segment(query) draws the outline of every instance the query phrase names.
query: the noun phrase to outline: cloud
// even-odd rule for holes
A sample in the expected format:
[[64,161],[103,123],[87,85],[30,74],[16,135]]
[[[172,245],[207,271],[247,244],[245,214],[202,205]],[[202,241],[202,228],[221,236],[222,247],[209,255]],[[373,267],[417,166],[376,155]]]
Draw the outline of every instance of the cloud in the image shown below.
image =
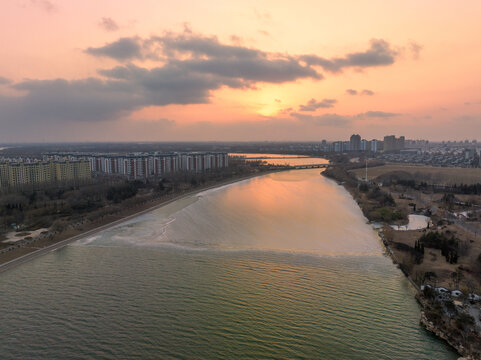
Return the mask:
[[11,80],[8,79],[4,77],[0,76],[0,85],[7,85],[11,83]]
[[166,118],[158,118],[154,119],[142,119],[134,120],[139,123],[143,126],[151,124],[153,124],[157,127],[162,126],[160,127],[167,128],[171,128],[177,125],[178,125],[177,121]]
[[361,95],[373,96],[374,94],[374,92],[370,90],[366,89],[364,89],[363,91],[362,89]]
[[130,65],[125,67],[119,67],[101,72],[107,79],[103,80],[95,78],[68,81],[63,79],[51,80],[28,80],[12,85],[12,88],[25,92],[27,95],[16,97],[0,97],[0,122],[7,121],[43,121],[48,122],[83,121],[92,122],[112,120],[127,115],[136,110],[146,106],[162,106],[172,104],[196,104],[209,102],[210,92],[223,86],[236,87],[241,87],[242,83],[233,79],[218,77],[190,72],[186,72],[182,67],[169,66],[150,69]]
[[337,104],[337,99],[324,99],[320,101],[316,101],[313,97],[312,99],[310,99],[306,105],[300,105],[299,110],[300,111],[314,111],[319,108],[329,108],[333,107],[336,102]]
[[105,46],[94,48],[95,47],[90,47],[85,50],[86,53],[94,56],[107,57],[113,58],[120,61],[125,61],[135,59],[143,59],[142,51],[142,47],[140,43],[140,39],[136,37],[123,37],[114,42],[105,45]]
[[[216,38],[200,37],[184,32],[181,37],[170,35],[160,40],[153,39],[153,44],[145,44],[138,38],[123,38],[100,48],[90,48],[85,51],[95,56],[104,56],[113,57],[124,61],[131,58],[144,58],[152,46],[159,45],[164,48],[164,62],[159,66],[149,69],[131,64],[97,71],[102,78],[92,78],[68,81],[64,79],[48,80],[27,80],[10,86],[14,89],[22,91],[25,95],[17,97],[0,96],[0,122],[11,121],[23,121],[54,122],[77,121],[97,122],[117,119],[145,106],[163,106],[173,104],[200,104],[209,102],[212,91],[225,87],[238,89],[253,88],[257,82],[276,83],[288,82],[304,78],[319,79],[323,77],[310,67],[301,65],[292,57],[285,55],[267,54],[261,51],[238,46],[220,44]],[[179,52],[186,58],[178,58]]]
[[260,50],[237,45],[222,45],[216,37],[208,37],[187,32],[179,34],[168,33],[163,36],[154,36],[146,40],[135,38],[122,38],[116,41],[97,48],[89,48],[85,51],[91,55],[108,57],[123,61],[137,59],[161,59],[166,65],[178,68],[190,73],[208,74],[221,77],[240,80],[246,88],[257,82],[280,83],[293,81],[303,78],[309,78],[319,80],[324,77],[310,66],[301,65],[299,60],[292,56],[281,54],[267,53]]
[[118,30],[119,28],[118,24],[111,18],[109,17],[102,17],[98,24],[101,28],[107,31],[112,32]]
[[236,45],[240,46],[244,43],[244,39],[242,37],[235,35],[231,35],[229,38],[232,43]]
[[55,11],[59,9],[58,8],[57,6],[54,2],[47,0],[30,0],[30,4],[33,6],[39,7],[41,9],[45,11],[50,13]]
[[481,115],[470,115],[465,114],[457,116],[451,118],[451,121],[455,123],[470,123],[479,124],[481,119]]
[[61,79],[53,80],[28,80],[12,85],[14,89],[26,92],[25,96],[9,97],[0,97],[0,123],[21,121],[28,123],[32,122],[43,123],[76,121],[91,122],[110,120],[123,116],[140,107],[144,102],[138,99],[134,93],[135,89],[130,85],[121,82],[105,81],[93,78],[70,81]]
[[401,115],[403,114],[397,113],[386,112],[380,111],[366,111],[368,112],[361,113],[357,115],[357,117],[362,118],[368,117],[369,118],[387,118],[396,117]]
[[[149,59],[172,62],[176,61],[200,71],[206,71],[217,75],[242,77],[257,81],[264,81],[276,83],[294,80],[300,78],[322,79],[324,77],[314,68],[321,67],[328,72],[340,72],[347,68],[362,68],[392,65],[395,61],[398,54],[387,41],[380,39],[371,40],[369,48],[362,52],[349,53],[342,57],[328,59],[315,55],[293,55],[267,52],[257,49],[244,46],[237,40],[234,45],[223,44],[214,36],[206,36],[195,33],[188,29],[180,33],[167,32],[160,36],[152,36],[146,39],[136,37],[122,38],[99,47],[90,47],[84,51],[90,55],[108,57],[121,61]],[[238,37],[230,38],[239,40]]]
[[[213,92],[224,87],[235,89],[255,88],[258,83],[277,84],[305,79],[320,80],[323,76],[317,68],[306,63],[296,55],[274,53],[239,45],[223,44],[216,37],[196,34],[188,28],[181,33],[169,33],[144,39],[137,37],[123,37],[99,47],[90,47],[84,51],[92,56],[118,59],[122,64],[112,68],[98,70],[98,77],[73,80],[60,79],[44,80],[26,80],[9,84],[8,79],[0,78],[0,82],[21,93],[16,96],[0,95],[0,125],[3,130],[22,123],[23,128],[62,125],[67,122],[79,124],[85,123],[96,124],[125,119],[133,112],[149,106],[200,104],[209,103]],[[295,113],[292,109],[285,109],[284,114],[295,114],[289,121],[298,123],[295,119],[328,126],[343,126],[356,118],[332,114],[313,116]],[[324,99],[319,101],[313,99],[300,107],[299,111],[313,111],[319,108],[330,108],[336,103],[336,99]],[[140,62],[149,60],[150,69],[130,61]],[[352,54],[344,58],[350,60]]]
[[410,52],[412,56],[412,58],[416,60],[419,59],[421,50],[423,49],[423,46],[413,41],[411,41],[408,45],[408,49]]
[[[477,105],[481,104],[481,99],[480,101],[470,102],[465,102],[464,105],[468,106],[473,105]],[[0,82],[1,84],[1,80]]]
[[349,96],[350,95],[354,96],[360,94],[358,95],[369,96],[373,96],[374,94],[374,92],[370,90],[366,89],[363,90],[359,92],[357,90],[351,89],[347,89],[346,92]]
[[304,55],[299,57],[309,65],[314,66],[321,66],[325,71],[334,72],[341,72],[346,68],[354,67],[355,68],[364,68],[371,67],[392,65],[399,54],[388,42],[382,39],[372,39],[370,42],[370,46],[366,51],[350,53],[342,57],[328,59],[314,55]]
[[268,21],[272,18],[271,17],[270,13],[266,11],[267,12],[261,12],[256,9],[254,9],[254,13],[257,19],[261,21]]
[[295,118],[299,120],[307,123],[314,124],[320,126],[339,127],[343,127],[348,125],[352,122],[352,118],[348,116],[344,116],[336,114],[311,115],[310,115],[293,112],[289,114]]

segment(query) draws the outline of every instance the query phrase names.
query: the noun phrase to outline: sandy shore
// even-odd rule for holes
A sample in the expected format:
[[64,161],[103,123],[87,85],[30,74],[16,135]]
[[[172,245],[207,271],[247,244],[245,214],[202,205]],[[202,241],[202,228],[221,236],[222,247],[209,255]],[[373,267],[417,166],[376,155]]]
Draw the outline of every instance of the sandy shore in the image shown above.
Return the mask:
[[29,247],[23,248],[19,248],[18,256],[13,259],[7,260],[0,264],[0,273],[19,265],[56,250],[85,237],[91,236],[98,233],[119,225],[127,221],[155,210],[159,208],[186,197],[190,196],[212,189],[228,185],[261,176],[263,176],[288,169],[275,170],[254,174],[221,182],[215,184],[202,187],[183,193],[180,193],[169,199],[164,199],[160,200],[154,205],[131,214],[121,216],[121,218],[93,228],[76,235],[43,247],[37,248]]

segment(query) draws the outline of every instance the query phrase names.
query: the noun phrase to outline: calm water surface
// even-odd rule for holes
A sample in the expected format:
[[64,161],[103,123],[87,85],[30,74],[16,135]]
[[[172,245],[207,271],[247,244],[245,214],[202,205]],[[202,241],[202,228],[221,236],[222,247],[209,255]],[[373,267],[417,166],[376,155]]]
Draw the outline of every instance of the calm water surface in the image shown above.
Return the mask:
[[0,359],[211,359],[216,358],[345,359],[455,359],[456,355],[441,342],[419,327],[419,310],[408,282],[383,254],[379,240],[352,199],[344,189],[319,175],[319,170],[304,170],[272,174],[216,189],[183,199],[96,236],[85,239],[0,275],[1,292]]

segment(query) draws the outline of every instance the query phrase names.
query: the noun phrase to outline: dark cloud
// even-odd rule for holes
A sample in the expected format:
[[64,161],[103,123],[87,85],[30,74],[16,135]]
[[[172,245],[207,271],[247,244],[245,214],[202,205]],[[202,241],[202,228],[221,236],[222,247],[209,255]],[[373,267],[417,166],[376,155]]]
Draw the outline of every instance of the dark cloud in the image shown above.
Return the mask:
[[12,83],[10,82],[12,81],[4,77],[0,76],[0,85],[4,85]]
[[208,103],[212,91],[222,87],[241,88],[247,86],[244,79],[193,71],[182,63],[175,63],[151,69],[147,69],[130,64],[125,66],[120,66],[99,72],[105,79],[90,78],[82,80],[67,81],[62,79],[52,80],[28,80],[12,85],[12,88],[25,92],[25,96],[11,97],[0,97],[0,122],[11,121],[35,121],[42,122],[89,121],[94,122],[112,120],[129,114],[134,111],[146,106],[163,106],[171,104],[193,104]]
[[242,79],[245,83],[256,82],[281,83],[294,81],[301,78],[309,78],[318,80],[322,79],[322,75],[318,74],[314,69],[302,66],[296,61],[290,58],[277,59],[257,58],[246,58],[242,59],[236,58],[221,58],[208,60],[200,59],[175,62],[175,65],[183,68],[189,71],[206,74],[210,74],[227,78]]
[[84,121],[94,121],[110,120],[128,114],[143,104],[132,91],[136,90],[129,84],[113,81],[104,81],[92,78],[82,80],[68,81],[62,79],[52,80],[28,80],[11,86],[12,88],[26,92],[26,96],[6,97],[0,97],[0,123],[17,121],[36,122],[42,123],[47,122]]
[[121,61],[143,58],[142,49],[141,43],[139,38],[135,37],[125,37],[117,40],[117,41],[107,44],[105,46],[94,48],[96,47],[90,47],[84,51],[92,56],[109,57]]
[[276,83],[291,81],[300,78],[322,79],[324,77],[314,68],[319,66],[330,72],[340,72],[348,67],[361,68],[380,66],[385,66],[393,64],[398,54],[389,43],[381,39],[374,39],[370,41],[370,46],[366,51],[350,53],[342,57],[328,59],[314,55],[293,55],[265,52],[261,50],[241,45],[241,38],[231,35],[231,39],[235,44],[231,45],[223,44],[214,36],[206,36],[194,33],[188,29],[181,33],[166,33],[161,36],[152,36],[147,39],[141,39],[137,37],[123,38],[100,47],[90,47],[85,52],[91,55],[108,57],[121,61],[140,59],[150,59],[181,63],[186,67],[196,71],[231,77],[241,77],[246,80],[271,82]]
[[370,90],[366,89],[364,89],[363,91],[362,89],[361,95],[373,96],[374,94],[374,92]]
[[101,28],[107,31],[112,32],[118,30],[119,28],[118,24],[111,18],[109,17],[102,17],[98,24]]
[[358,114],[358,117],[363,118],[367,117],[370,118],[387,118],[396,117],[401,115],[403,114],[397,113],[386,112],[380,111],[366,111],[368,112]]
[[[57,126],[65,122],[80,123],[85,122],[98,123],[126,118],[132,112],[148,106],[163,106],[173,104],[193,104],[208,103],[213,91],[226,87],[239,89],[254,88],[259,83],[271,83],[276,84],[304,79],[318,80],[324,78],[315,68],[295,55],[271,53],[239,45],[223,45],[217,38],[198,35],[187,29],[181,34],[167,33],[160,37],[154,36],[146,40],[136,37],[125,37],[101,47],[90,47],[84,51],[93,56],[113,58],[128,64],[98,71],[99,77],[76,80],[26,80],[13,84],[0,77],[0,82],[22,92],[18,97],[0,95],[0,123],[2,130],[17,124],[23,124],[24,128],[34,124],[39,128],[44,125]],[[295,113],[289,108],[283,114],[293,114],[289,121],[299,123],[294,119],[330,126],[343,126],[354,118],[331,114],[316,116]],[[319,101],[313,99],[306,105],[302,105],[300,111],[331,107],[337,102],[333,98]],[[128,60],[159,60],[158,65],[149,69],[129,63]],[[379,47],[390,48],[386,44],[382,46],[375,43],[368,52],[383,54]],[[350,54],[343,58],[353,63],[363,63],[358,59],[354,61],[359,54]],[[375,116],[367,113],[363,116]]]
[[373,96],[374,94],[374,92],[370,90],[366,89],[363,90],[359,92],[357,90],[351,89],[347,89],[346,92],[348,95],[352,95],[354,96],[360,94],[360,95],[369,96]]
[[178,34],[168,33],[161,37],[154,36],[147,40],[142,40],[138,38],[123,38],[99,48],[90,48],[85,51],[89,54],[96,56],[107,56],[121,61],[146,58],[157,59],[163,59],[167,66],[174,66],[190,73],[209,74],[226,78],[239,79],[247,86],[251,83],[262,82],[277,83],[288,82],[303,78],[321,79],[324,77],[311,67],[300,64],[299,60],[292,56],[268,53],[238,45],[229,45],[221,44],[216,37],[207,37],[193,34],[189,31]]
[[314,124],[320,126],[339,127],[343,127],[349,125],[352,121],[351,117],[334,114],[312,115],[302,114],[294,112],[290,113],[290,115],[295,118],[299,120],[307,123]]
[[336,99],[324,99],[320,101],[318,101],[313,98],[311,99],[310,99],[306,105],[300,105],[299,110],[300,111],[315,111],[316,109],[323,108],[332,108],[337,101]]
[[26,92],[26,96],[16,97],[0,97],[0,120],[26,120],[30,119],[37,121],[102,121],[114,119],[127,114],[142,107],[155,105],[160,106],[172,104],[190,104],[205,103],[209,101],[210,91],[225,85],[233,87],[242,86],[233,80],[199,74],[187,73],[182,69],[171,66],[147,70],[133,65],[119,67],[101,72],[108,80],[103,80],[92,78],[81,80],[67,81],[62,79],[54,80],[30,80],[12,85],[14,89]]
[[398,52],[392,48],[390,44],[386,41],[381,39],[374,39],[370,41],[370,47],[366,51],[360,52],[350,53],[342,57],[328,59],[320,57],[316,55],[304,55],[299,58],[304,61],[309,65],[314,66],[320,66],[325,70],[331,72],[340,72],[346,68],[354,67],[355,68],[362,68],[391,65],[395,62]]

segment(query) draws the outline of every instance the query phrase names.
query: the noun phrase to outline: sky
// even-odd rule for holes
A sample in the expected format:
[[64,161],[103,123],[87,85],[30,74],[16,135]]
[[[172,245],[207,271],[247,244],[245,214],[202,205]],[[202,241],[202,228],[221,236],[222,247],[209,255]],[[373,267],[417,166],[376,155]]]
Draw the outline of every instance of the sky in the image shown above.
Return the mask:
[[481,0],[449,1],[445,0],[363,1],[355,0],[239,1],[83,0],[2,0],[0,10],[0,142],[130,141],[312,141],[346,139],[354,132],[369,140],[391,134],[402,135],[412,139],[445,140],[481,139]]

